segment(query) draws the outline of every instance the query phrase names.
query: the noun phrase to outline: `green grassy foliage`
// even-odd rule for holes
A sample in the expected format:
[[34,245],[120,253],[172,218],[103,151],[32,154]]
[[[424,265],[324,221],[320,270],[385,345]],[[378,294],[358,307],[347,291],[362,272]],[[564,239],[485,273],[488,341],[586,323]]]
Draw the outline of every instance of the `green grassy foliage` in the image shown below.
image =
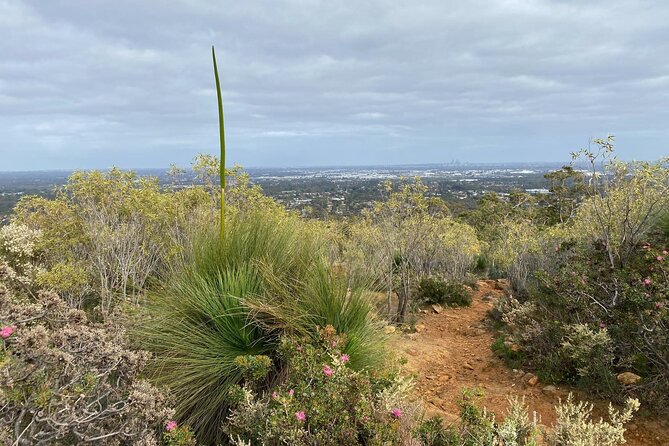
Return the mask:
[[201,441],[211,445],[220,440],[220,426],[229,409],[228,399],[230,385],[244,384],[244,369],[235,361],[239,356],[266,355],[274,360],[276,371],[269,375],[267,384],[281,376],[282,364],[277,355],[278,341],[281,334],[315,335],[319,326],[331,325],[347,339],[341,350],[351,357],[350,367],[359,369],[377,364],[383,360],[383,343],[365,289],[354,281],[349,291],[347,278],[332,274],[324,254],[324,248],[307,223],[285,213],[252,212],[247,214],[230,212],[223,241],[217,238],[217,230],[203,229],[195,241],[193,250],[182,265],[176,267],[164,288],[152,296],[140,332],[147,348],[156,353],[153,373],[156,380],[172,389],[176,398],[179,417],[193,427]]

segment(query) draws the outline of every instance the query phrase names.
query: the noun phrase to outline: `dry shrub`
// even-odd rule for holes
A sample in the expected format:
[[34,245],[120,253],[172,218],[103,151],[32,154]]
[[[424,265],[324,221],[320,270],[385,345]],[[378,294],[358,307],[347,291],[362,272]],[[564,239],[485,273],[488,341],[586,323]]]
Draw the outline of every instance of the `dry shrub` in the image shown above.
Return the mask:
[[42,292],[32,299],[12,296],[6,289],[0,288],[0,323],[5,329],[0,344],[0,436],[9,437],[14,444],[43,444],[88,442],[103,445],[134,444],[158,444],[163,424],[172,417],[173,412],[168,403],[168,397],[157,388],[140,379],[139,375],[149,357],[146,352],[129,350],[124,329],[110,320],[104,324],[91,323],[82,311],[71,308],[56,295],[50,292]]

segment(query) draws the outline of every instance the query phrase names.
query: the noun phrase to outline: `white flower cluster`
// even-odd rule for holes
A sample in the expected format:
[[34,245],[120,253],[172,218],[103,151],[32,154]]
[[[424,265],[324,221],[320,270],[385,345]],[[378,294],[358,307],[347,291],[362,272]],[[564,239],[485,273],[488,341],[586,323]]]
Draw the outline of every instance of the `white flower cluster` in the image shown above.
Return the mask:
[[13,223],[0,228],[0,280],[18,282],[26,285],[30,284],[39,270],[32,262],[34,256],[37,243],[41,235],[41,231],[32,229],[27,226]]
[[41,236],[41,231],[32,229],[25,225],[15,224],[13,223],[0,228],[0,252],[4,252],[9,257],[14,257],[23,259],[27,259],[33,256],[35,251],[35,247],[37,242]]

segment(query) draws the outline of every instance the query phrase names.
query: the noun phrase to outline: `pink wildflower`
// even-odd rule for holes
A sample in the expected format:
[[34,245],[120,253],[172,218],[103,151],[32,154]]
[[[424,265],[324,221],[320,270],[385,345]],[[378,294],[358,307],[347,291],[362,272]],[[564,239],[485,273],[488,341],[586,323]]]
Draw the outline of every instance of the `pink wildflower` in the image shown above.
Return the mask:
[[330,377],[332,376],[334,372],[333,371],[328,365],[325,365],[323,368],[323,372],[325,376]]
[[0,331],[0,336],[2,339],[6,339],[10,337],[16,330],[17,326],[4,326]]
[[661,262],[662,260],[663,262],[664,258],[663,256],[657,256],[657,257],[656,259]]
[[651,285],[652,282],[650,278],[646,278],[643,283],[646,287],[647,286]]
[[277,392],[275,390],[272,394],[272,398],[275,399],[277,399],[279,396]]
[[657,309],[660,309],[665,305],[661,302],[657,302],[655,305]]
[[667,256],[665,255],[669,255],[669,252],[665,250],[663,250],[662,253],[662,255]]
[[172,420],[171,420],[166,423],[165,428],[168,432],[171,432],[175,430],[178,426],[176,421]]
[[295,416],[298,421],[302,422],[306,420],[306,415],[304,411],[297,411],[299,412],[295,412]]
[[340,358],[341,362],[345,363],[349,362],[350,358],[349,355],[346,354],[342,354]]
[[599,327],[600,329],[604,329],[608,326],[603,322],[600,322]]
[[394,409],[391,409],[390,413],[392,416],[392,417],[397,419],[401,418],[402,414],[402,413],[401,409],[397,408],[392,408]]
[[290,389],[288,393],[290,397],[291,395],[291,398],[294,394],[294,389]]

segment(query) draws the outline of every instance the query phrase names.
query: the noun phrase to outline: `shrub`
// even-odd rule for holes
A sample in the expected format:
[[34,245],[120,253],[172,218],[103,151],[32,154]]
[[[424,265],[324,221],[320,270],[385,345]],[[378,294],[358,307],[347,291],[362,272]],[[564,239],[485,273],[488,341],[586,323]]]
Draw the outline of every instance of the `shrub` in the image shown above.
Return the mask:
[[613,137],[593,140],[597,147],[597,152],[584,149],[573,156],[583,158],[588,164],[592,180],[587,199],[579,207],[574,223],[575,233],[594,243],[601,242],[607,255],[610,266],[614,268],[624,268],[639,246],[648,236],[669,205],[669,158],[663,158],[654,163],[644,162],[625,163],[612,158],[613,146]]
[[417,303],[436,304],[454,306],[470,306],[472,301],[471,293],[468,287],[461,283],[454,283],[442,280],[436,277],[424,277],[419,280],[416,292]]
[[263,395],[248,388],[238,388],[239,400],[223,427],[235,444],[255,444],[276,445],[280,444],[313,445],[403,444],[410,438],[413,425],[414,408],[404,400],[410,384],[393,373],[381,372],[356,371],[349,367],[348,356],[342,353],[341,347],[345,344],[345,336],[336,335],[332,326],[322,329],[318,340],[306,338],[287,338],[282,341],[279,353],[288,373],[286,380]]
[[5,276],[6,280],[11,280],[15,285],[24,286],[31,284],[40,270],[34,264],[35,257],[38,255],[38,244],[41,237],[41,231],[32,229],[27,226],[13,223],[0,227],[0,267],[2,270],[1,274]]
[[491,240],[488,254],[492,269],[503,271],[510,283],[513,291],[525,295],[535,283],[535,273],[552,269],[551,265],[560,258],[560,246],[564,238],[565,230],[559,226],[548,229],[542,229],[528,220],[504,220],[499,226],[500,235],[492,241]]
[[[113,169],[108,172],[76,172],[70,176],[66,185],[57,192],[54,200],[33,196],[23,198],[18,204],[12,219],[16,223],[41,232],[43,236],[35,246],[41,253],[39,265],[52,272],[42,277],[42,283],[57,292],[62,292],[71,303],[80,306],[87,297],[94,298],[103,317],[109,315],[116,303],[128,301],[138,303],[151,280],[163,273],[168,258],[176,255],[188,229],[199,216],[199,209],[210,202],[209,196],[200,188],[191,188],[174,192],[161,190],[157,178],[139,177],[132,172]],[[76,293],[67,275],[62,275],[67,271],[75,272],[80,291]],[[90,291],[88,297],[83,293],[88,287]]]
[[605,327],[595,330],[584,324],[572,324],[564,328],[565,336],[560,351],[566,361],[571,363],[569,369],[575,369],[578,376],[580,384],[593,390],[600,389],[605,389],[609,391],[617,387],[612,371],[614,357],[613,353],[613,342]]
[[84,442],[106,445],[128,444],[155,445],[160,441],[164,423],[173,415],[168,395],[138,377],[150,356],[147,352],[129,350],[124,329],[111,321],[101,324],[90,323],[82,311],[72,309],[55,294],[48,292],[39,293],[35,298],[19,298],[0,288],[0,324],[4,329],[0,341],[0,439],[3,431],[11,440],[8,444],[72,444]]
[[624,435],[625,431],[624,424],[630,421],[639,407],[638,401],[629,398],[621,412],[609,406],[609,421],[600,420],[596,422],[591,421],[592,404],[582,402],[574,403],[571,393],[565,402],[561,402],[556,407],[556,423],[552,429],[540,431],[537,426],[537,418],[530,419],[525,401],[517,399],[510,399],[506,414],[503,420],[498,422],[495,416],[480,406],[481,392],[475,389],[465,389],[460,400],[460,424],[444,427],[440,418],[433,418],[423,421],[416,431],[416,436],[424,446],[459,446],[492,445],[536,446],[540,445],[555,446],[617,446],[625,443]]
[[[559,264],[557,274],[541,274],[539,287],[526,304],[509,298],[499,311],[504,313],[505,331],[512,341],[519,346],[530,367],[537,368],[542,379],[549,381],[566,381],[579,384],[592,391],[618,400],[627,394],[638,397],[652,409],[664,411],[669,401],[669,374],[666,359],[669,354],[669,315],[666,291],[669,287],[667,265],[664,259],[662,244],[656,248],[647,245],[639,248],[624,269],[610,269],[608,255],[604,250],[574,250]],[[633,386],[622,389],[613,378],[617,373],[631,371],[642,377],[642,381]]]
[[615,410],[610,404],[609,409],[609,422],[601,420],[597,422],[591,421],[592,404],[582,402],[574,403],[570,393],[566,402],[556,406],[557,419],[554,432],[548,435],[548,445],[553,446],[614,446],[625,443],[624,435],[625,431],[624,424],[630,421],[635,413],[639,408],[639,401],[628,399],[622,412]]
[[227,416],[230,403],[230,389],[234,386],[248,384],[248,365],[239,357],[264,356],[270,358],[274,368],[260,385],[265,388],[283,376],[284,367],[278,353],[280,335],[284,333],[314,336],[317,326],[331,325],[348,340],[340,348],[350,356],[350,366],[359,369],[383,362],[383,341],[364,288],[354,281],[330,271],[323,245],[310,232],[308,224],[284,212],[272,213],[262,211],[253,213],[228,212],[225,240],[216,237],[218,231],[203,229],[184,265],[175,267],[164,288],[151,296],[138,331],[145,347],[157,354],[152,368],[155,381],[171,388],[176,397],[177,417],[193,427],[199,440],[207,444],[215,444],[222,439],[221,425]]

